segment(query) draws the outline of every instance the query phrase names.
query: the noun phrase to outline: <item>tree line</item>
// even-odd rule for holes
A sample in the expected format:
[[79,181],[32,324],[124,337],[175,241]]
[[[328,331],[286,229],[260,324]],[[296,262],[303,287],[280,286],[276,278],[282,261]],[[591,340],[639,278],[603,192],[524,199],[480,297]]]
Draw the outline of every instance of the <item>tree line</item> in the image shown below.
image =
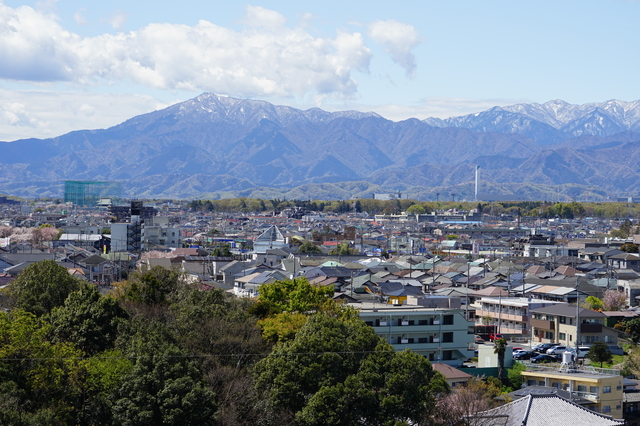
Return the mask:
[[196,211],[229,213],[252,212],[266,212],[281,211],[286,208],[301,207],[313,212],[350,213],[389,214],[395,214],[405,211],[411,214],[423,214],[441,210],[450,210],[454,209],[467,211],[475,209],[482,213],[507,214],[525,217],[556,218],[572,219],[588,217],[613,219],[618,218],[640,217],[640,205],[614,202],[608,203],[588,203],[572,201],[567,203],[539,201],[503,202],[490,203],[486,202],[455,202],[451,201],[423,202],[411,199],[383,200],[377,200],[372,198],[351,200],[294,200],[272,199],[235,198],[233,199],[207,200],[194,200],[188,203],[188,207]]

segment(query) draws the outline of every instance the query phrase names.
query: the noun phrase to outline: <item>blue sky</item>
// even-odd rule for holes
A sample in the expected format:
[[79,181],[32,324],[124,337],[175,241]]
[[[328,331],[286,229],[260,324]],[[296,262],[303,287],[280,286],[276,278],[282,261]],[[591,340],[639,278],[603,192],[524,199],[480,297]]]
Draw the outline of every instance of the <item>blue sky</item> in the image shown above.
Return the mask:
[[98,2],[64,0],[35,2],[0,0],[0,140],[7,141],[30,137],[53,137],[72,130],[109,127],[137,115],[209,92],[244,98],[259,99],[304,109],[317,106],[327,110],[353,109],[376,112],[392,120],[461,115],[484,110],[492,106],[559,99],[578,104],[616,99],[630,101],[640,99],[639,69],[640,43],[637,26],[640,15],[640,1],[625,0],[508,2],[504,1],[324,1],[320,2],[268,1],[247,3],[197,0],[140,2],[135,0]]

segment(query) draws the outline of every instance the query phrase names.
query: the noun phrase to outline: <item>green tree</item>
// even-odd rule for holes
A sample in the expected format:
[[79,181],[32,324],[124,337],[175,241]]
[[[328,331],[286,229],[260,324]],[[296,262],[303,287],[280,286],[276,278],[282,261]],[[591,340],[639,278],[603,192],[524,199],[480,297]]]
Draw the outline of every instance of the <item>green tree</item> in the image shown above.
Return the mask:
[[639,253],[639,247],[637,244],[629,243],[624,243],[620,248],[621,251],[628,253]]
[[356,312],[349,311],[341,317],[329,316],[321,313],[311,316],[293,339],[276,345],[270,355],[256,364],[255,371],[257,388],[263,391],[277,410],[290,410],[293,414],[303,410],[311,397],[323,387],[331,387],[343,382],[351,375],[357,373],[364,358],[378,347],[380,339],[371,328],[361,321]]
[[85,285],[79,290],[71,293],[67,298],[63,306],[54,308],[51,312],[50,321],[52,325],[52,332],[54,340],[72,342],[79,348],[89,355],[95,354],[113,347],[116,338],[118,325],[123,320],[128,318],[128,314],[113,298],[101,296],[95,286]]
[[308,241],[305,241],[299,246],[298,251],[299,254],[321,254],[322,250],[316,245]]
[[413,204],[407,209],[407,213],[414,215],[419,215],[424,214],[426,210],[425,209],[422,205],[418,204]]
[[594,296],[588,296],[585,300],[585,302],[581,305],[586,309],[588,309],[596,311],[601,311],[603,308],[603,301],[600,299]]
[[70,293],[79,289],[83,282],[69,274],[66,268],[51,260],[44,260],[30,265],[22,271],[10,285],[10,293],[15,307],[39,315],[48,314],[54,307],[61,306]]
[[322,306],[327,304],[331,295],[333,295],[334,290],[332,286],[312,286],[306,278],[295,278],[291,280],[278,280],[261,286],[258,299],[258,306],[262,305],[268,307],[267,311],[274,314],[284,312],[288,312],[307,313],[319,310]]
[[53,343],[48,338],[50,327],[44,319],[26,311],[15,309],[8,314],[0,312],[0,424],[74,424],[76,408],[79,404],[83,379],[83,367],[82,352],[69,343]]
[[502,338],[494,341],[494,353],[498,355],[498,378],[500,381],[504,381],[505,374],[504,362],[507,343],[506,339]]
[[357,250],[353,249],[350,248],[349,243],[345,242],[340,243],[337,247],[329,252],[330,255],[348,255],[357,254]]
[[626,332],[628,337],[635,346],[640,342],[640,318],[632,318],[634,319],[627,320],[622,323],[624,331]]
[[216,246],[212,251],[211,255],[215,257],[232,257],[233,255],[230,250],[230,245],[228,244],[224,244],[221,246]]
[[168,270],[160,266],[156,266],[145,272],[136,271],[123,286],[124,290],[123,299],[138,302],[148,305],[161,304],[167,303],[169,295],[177,291],[180,287],[184,285],[184,277],[183,273],[177,270]]
[[116,422],[124,426],[152,425],[205,425],[212,424],[212,416],[215,412],[214,397],[213,393],[205,387],[199,372],[178,348],[164,341],[144,338],[137,345],[133,353],[136,359],[135,364],[129,375],[125,377],[119,389],[114,393],[113,416]]
[[599,362],[601,368],[604,362],[608,363],[612,361],[613,357],[612,353],[609,349],[606,343],[602,342],[595,342],[591,347],[589,351],[585,356],[592,362]]
[[515,362],[511,368],[507,370],[507,374],[511,388],[514,389],[520,389],[522,385],[524,379],[521,372],[526,371],[527,366],[521,362]]
[[386,342],[381,342],[374,353],[367,356],[362,362],[359,369],[355,374],[348,376],[344,382],[322,388],[311,397],[306,405],[296,417],[300,424],[305,426],[338,425],[354,425],[358,424],[377,425],[424,424],[434,415],[436,397],[449,390],[443,377],[432,369],[431,363],[423,357],[408,350],[396,354]]

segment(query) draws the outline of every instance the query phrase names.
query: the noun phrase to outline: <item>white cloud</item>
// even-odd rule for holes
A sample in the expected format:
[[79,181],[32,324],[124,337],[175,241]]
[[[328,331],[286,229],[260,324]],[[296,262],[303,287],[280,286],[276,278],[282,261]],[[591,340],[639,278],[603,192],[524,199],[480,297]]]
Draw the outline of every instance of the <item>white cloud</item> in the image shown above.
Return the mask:
[[127,16],[125,13],[119,11],[115,13],[107,20],[112,27],[113,28],[117,30],[122,30],[123,28],[124,23],[126,22]]
[[367,71],[372,54],[359,32],[338,31],[334,37],[315,37],[301,27],[289,28],[284,26],[285,20],[279,13],[259,7],[248,6],[244,23],[251,26],[239,32],[203,20],[194,26],[171,24],[150,24],[136,31],[83,38],[62,28],[54,18],[24,5],[14,9],[0,4],[0,79],[43,82],[62,81],[89,85],[131,82],[154,88],[202,91],[212,91],[241,97],[323,95],[339,98],[353,97],[357,91],[357,82],[351,77],[354,70]]
[[416,63],[415,58],[411,51],[421,42],[417,31],[413,26],[393,20],[382,21],[378,20],[368,25],[368,35],[377,43],[381,45],[394,61],[404,68],[408,76],[415,77]]
[[283,15],[275,11],[264,8],[260,6],[254,6],[248,5],[246,8],[245,16],[242,21],[246,25],[253,27],[282,28],[285,24],[286,20]]
[[159,101],[151,96],[138,95],[43,91],[17,91],[0,89],[0,141],[11,141],[23,138],[45,138],[58,136],[74,130],[106,128],[116,125],[134,116],[160,109],[170,105]]
[[83,13],[87,10],[84,8],[79,8],[74,15],[74,19],[78,25],[86,25],[88,22],[84,16],[84,14]]

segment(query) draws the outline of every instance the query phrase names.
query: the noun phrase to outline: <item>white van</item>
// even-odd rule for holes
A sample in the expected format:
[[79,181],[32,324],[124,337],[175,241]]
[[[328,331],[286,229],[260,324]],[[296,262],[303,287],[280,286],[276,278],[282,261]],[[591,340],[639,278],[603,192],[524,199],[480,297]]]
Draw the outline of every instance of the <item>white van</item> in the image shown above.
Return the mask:
[[[589,351],[590,349],[590,347],[585,346],[581,346],[579,347],[578,348],[578,354],[577,358],[584,358]],[[574,353],[576,352],[576,348],[574,347],[568,349],[569,352]]]

